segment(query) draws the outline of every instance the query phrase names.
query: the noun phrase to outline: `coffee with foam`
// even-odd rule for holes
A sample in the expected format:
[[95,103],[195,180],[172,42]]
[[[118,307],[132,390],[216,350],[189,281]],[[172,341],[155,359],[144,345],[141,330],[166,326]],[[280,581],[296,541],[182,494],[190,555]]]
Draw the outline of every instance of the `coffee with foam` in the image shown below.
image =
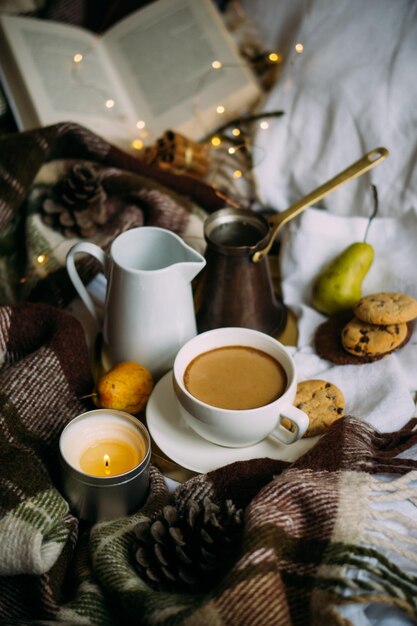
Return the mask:
[[256,408],[267,405],[276,400],[284,393],[287,387],[287,377],[283,367],[276,359],[263,351],[249,346],[232,345],[220,347],[197,355],[188,365],[184,374],[184,385],[188,392],[200,401],[212,406],[224,409],[241,410]]

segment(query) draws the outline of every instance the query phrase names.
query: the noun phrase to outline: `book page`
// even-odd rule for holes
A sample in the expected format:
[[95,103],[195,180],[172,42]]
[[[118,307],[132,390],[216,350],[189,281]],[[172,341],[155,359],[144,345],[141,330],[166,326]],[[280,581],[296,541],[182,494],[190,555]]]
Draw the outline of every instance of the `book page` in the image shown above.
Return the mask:
[[[196,140],[225,121],[216,111],[216,107],[221,104],[225,107],[225,114],[230,117],[235,115],[238,108],[259,96],[260,91],[253,76],[244,65],[237,53],[235,45],[216,10],[209,0],[159,0],[122,21],[105,34],[104,42],[135,107],[139,119],[144,120],[153,140],[168,128],[180,130]],[[213,70],[212,62],[219,59],[223,65],[223,70]]]
[[[99,38],[94,37],[86,31],[69,26],[30,18],[2,17],[1,21],[8,44],[37,114],[39,124],[44,125],[62,121],[71,121],[80,123],[97,133],[115,137],[128,135],[128,125],[131,121],[123,90],[102,49]],[[82,60],[78,63],[74,62],[74,54],[82,54]],[[13,94],[13,85],[9,85],[8,93]]]

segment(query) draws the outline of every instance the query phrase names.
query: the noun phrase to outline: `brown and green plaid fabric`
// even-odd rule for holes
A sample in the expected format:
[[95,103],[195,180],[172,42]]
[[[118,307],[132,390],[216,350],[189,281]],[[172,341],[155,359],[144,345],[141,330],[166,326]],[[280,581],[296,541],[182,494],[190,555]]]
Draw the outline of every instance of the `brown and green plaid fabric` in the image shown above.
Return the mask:
[[[164,479],[156,468],[152,467],[150,496],[142,509],[129,517],[88,527],[73,516],[60,493],[57,446],[62,427],[74,416],[90,407],[78,399],[92,388],[90,368],[82,330],[76,319],[46,304],[24,303],[0,308],[0,623],[11,624],[184,625],[263,625],[346,624],[339,611],[346,604],[378,603],[404,612],[411,619],[417,620],[417,578],[414,572],[417,537],[416,493],[417,461],[410,458],[410,450],[417,445],[417,419],[398,432],[382,434],[352,416],[338,420],[316,446],[293,464],[265,459],[239,462],[190,480],[180,486],[171,498],[181,512],[192,499],[200,503],[206,496],[219,503],[228,498],[244,511],[242,542],[232,566],[209,592],[201,594],[159,592],[151,589],[138,575],[133,564],[134,528],[138,521],[156,515],[169,499]],[[393,504],[404,501],[410,508],[401,512],[393,510]]]

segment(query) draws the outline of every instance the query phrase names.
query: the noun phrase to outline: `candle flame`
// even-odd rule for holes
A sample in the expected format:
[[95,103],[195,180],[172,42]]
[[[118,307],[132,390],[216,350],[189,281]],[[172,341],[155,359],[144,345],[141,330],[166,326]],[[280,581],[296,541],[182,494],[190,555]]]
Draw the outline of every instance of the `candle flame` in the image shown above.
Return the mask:
[[110,459],[109,455],[105,454],[103,457],[103,461],[105,466],[105,474],[108,475],[110,474]]

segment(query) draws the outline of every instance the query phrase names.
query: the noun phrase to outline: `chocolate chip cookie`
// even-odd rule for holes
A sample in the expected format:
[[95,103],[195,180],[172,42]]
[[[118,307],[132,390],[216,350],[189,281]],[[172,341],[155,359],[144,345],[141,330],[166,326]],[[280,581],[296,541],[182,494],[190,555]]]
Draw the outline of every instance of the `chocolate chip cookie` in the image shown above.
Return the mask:
[[417,317],[417,300],[407,294],[396,292],[379,292],[381,293],[371,294],[360,299],[353,309],[355,317],[366,323],[380,325],[399,324],[409,322]]
[[[354,353],[349,352],[343,347],[341,334],[346,325],[352,318],[350,314],[346,314],[330,318],[322,323],[316,330],[314,337],[314,347],[319,357],[338,365],[361,365],[365,363],[370,363],[382,359],[389,353],[374,355]],[[407,335],[404,341],[398,348],[400,348],[408,342],[412,334],[414,322],[407,322]]]
[[406,341],[408,333],[408,328],[406,323],[400,323],[385,325],[370,324],[362,321],[354,317],[343,329],[341,335],[341,339],[343,347],[346,351],[356,356],[373,358],[385,355],[395,350],[402,345]]
[[304,437],[310,437],[322,434],[329,428],[332,423],[344,415],[345,405],[345,401],[344,396],[340,389],[334,384],[324,380],[316,379],[318,380],[306,380],[298,383],[294,405],[308,415],[310,422]]
[[338,365],[361,365],[366,362],[370,362],[382,358],[382,356],[375,358],[365,357],[352,354],[346,351],[342,345],[341,334],[343,329],[352,318],[352,313],[345,313],[330,318],[317,327],[314,337],[314,345],[316,352],[320,358],[327,360]]

